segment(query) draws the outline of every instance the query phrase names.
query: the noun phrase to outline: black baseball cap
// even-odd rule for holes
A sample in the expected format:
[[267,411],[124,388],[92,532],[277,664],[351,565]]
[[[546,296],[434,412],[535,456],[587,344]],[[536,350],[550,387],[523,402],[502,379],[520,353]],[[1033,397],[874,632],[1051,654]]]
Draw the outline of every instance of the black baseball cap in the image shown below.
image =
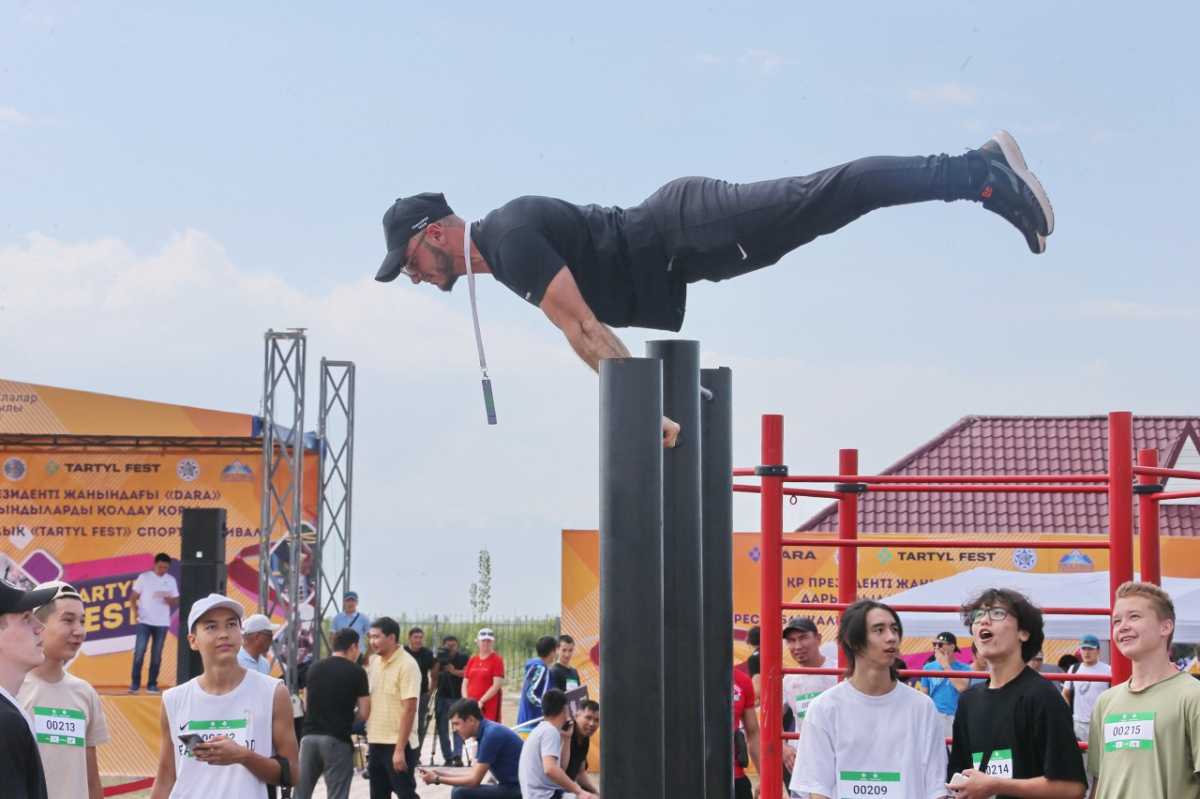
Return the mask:
[[20,613],[38,608],[48,603],[56,597],[58,590],[56,586],[30,591],[25,591],[3,580],[0,580],[0,614],[15,613]]
[[794,630],[802,632],[810,632],[815,634],[819,634],[818,628],[810,617],[797,616],[789,619],[782,632],[784,639],[790,631]]
[[943,632],[938,634],[934,640],[943,643],[951,645],[956,652],[959,649],[956,637],[952,632]]
[[389,282],[398,277],[406,263],[406,251],[409,240],[431,223],[453,214],[442,193],[426,193],[397,199],[385,213],[382,220],[388,252],[374,279],[381,282]]

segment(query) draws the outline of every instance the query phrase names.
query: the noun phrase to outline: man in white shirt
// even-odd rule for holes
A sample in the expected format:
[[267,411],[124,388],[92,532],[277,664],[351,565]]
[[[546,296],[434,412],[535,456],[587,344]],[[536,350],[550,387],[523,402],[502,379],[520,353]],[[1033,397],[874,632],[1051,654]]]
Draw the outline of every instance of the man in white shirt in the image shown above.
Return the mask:
[[947,755],[940,721],[932,699],[899,682],[894,664],[900,650],[902,627],[899,617],[888,605],[872,600],[859,600],[843,611],[838,632],[838,642],[851,665],[847,679],[817,696],[809,703],[790,787],[791,791],[809,799],[852,796],[885,796],[889,799],[939,799],[945,796]]
[[[1074,730],[1077,741],[1084,742],[1089,741],[1089,727],[1092,711],[1100,695],[1109,687],[1107,683],[1087,681],[1072,681],[1064,684],[1063,695],[1071,705]],[[1079,646],[1083,661],[1070,669],[1071,673],[1104,675],[1111,675],[1110,665],[1100,660],[1099,640],[1096,636],[1089,634],[1081,638]],[[1093,776],[1088,774],[1088,789],[1090,793]],[[1082,756],[1086,764],[1087,756],[1085,752]]]
[[25,676],[18,698],[25,710],[33,715],[39,753],[46,771],[48,795],[53,799],[57,797],[83,797],[101,799],[103,792],[99,774],[96,747],[107,742],[109,738],[105,717],[98,694],[90,684],[66,671],[65,667],[77,654],[85,638],[84,605],[78,591],[66,582],[55,582],[39,584],[38,589],[51,589],[55,592],[53,600],[35,610],[35,615],[45,626],[42,637],[45,660]]
[[271,670],[271,663],[265,656],[270,650],[274,635],[282,626],[272,623],[268,617],[262,614],[253,614],[244,620],[242,628],[243,643],[238,653],[238,662],[245,668],[269,675]]
[[[790,619],[783,630],[783,637],[787,650],[797,666],[816,668],[831,666],[836,667],[836,663],[829,663],[821,649],[821,636],[812,618],[796,616]],[[794,722],[794,732],[802,733],[804,720],[811,702],[820,694],[838,683],[835,675],[786,675],[782,682],[783,706],[791,711]],[[790,773],[794,770],[799,741],[791,741],[791,746],[783,747],[782,755],[785,783],[790,780]]]
[[151,654],[147,684],[147,692],[157,693],[162,650],[170,623],[171,612],[179,604],[179,590],[174,577],[168,574],[172,559],[168,554],[160,552],[155,556],[153,569],[140,574],[133,584],[131,593],[136,613],[136,640],[131,674],[130,693],[136,693],[140,690],[142,666],[147,646],[151,642]]

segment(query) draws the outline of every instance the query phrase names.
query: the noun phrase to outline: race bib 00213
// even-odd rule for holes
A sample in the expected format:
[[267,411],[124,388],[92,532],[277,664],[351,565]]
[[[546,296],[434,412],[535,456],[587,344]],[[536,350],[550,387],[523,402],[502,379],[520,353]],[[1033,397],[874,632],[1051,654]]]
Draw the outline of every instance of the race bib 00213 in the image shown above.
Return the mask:
[[[987,775],[1008,778],[1013,778],[1013,757],[1011,749],[1000,749],[994,751],[989,759],[986,771]],[[983,756],[981,752],[976,752],[971,754],[974,768],[978,771]]]
[[1135,712],[1133,713],[1109,714],[1104,717],[1104,748],[1106,752],[1130,750],[1139,751],[1153,751],[1154,739],[1154,726],[1155,712]]
[[38,743],[56,745],[84,747],[87,721],[85,713],[80,710],[35,706],[33,710],[36,739]]
[[838,783],[838,799],[858,799],[862,797],[879,797],[895,799],[903,794],[903,784],[900,772],[874,772],[840,771]]

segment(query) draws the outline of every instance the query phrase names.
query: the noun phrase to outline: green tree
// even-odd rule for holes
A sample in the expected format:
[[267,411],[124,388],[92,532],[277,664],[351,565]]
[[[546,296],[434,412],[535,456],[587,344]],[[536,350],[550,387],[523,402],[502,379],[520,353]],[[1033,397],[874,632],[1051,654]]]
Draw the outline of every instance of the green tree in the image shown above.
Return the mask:
[[480,550],[478,558],[478,580],[470,585],[469,589],[470,603],[476,618],[482,618],[487,614],[490,607],[491,587],[491,559],[489,551],[485,547]]

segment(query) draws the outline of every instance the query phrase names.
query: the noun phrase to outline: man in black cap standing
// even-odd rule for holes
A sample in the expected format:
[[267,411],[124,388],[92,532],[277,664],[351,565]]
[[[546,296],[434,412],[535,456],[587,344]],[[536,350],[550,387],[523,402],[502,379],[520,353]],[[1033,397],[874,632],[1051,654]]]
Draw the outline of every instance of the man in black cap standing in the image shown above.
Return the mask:
[[[968,688],[970,682],[968,678],[950,678],[938,676],[921,677],[917,685],[918,689],[932,698],[944,725],[946,738],[951,736],[960,694]],[[933,654],[931,660],[925,663],[924,670],[931,671],[971,671],[970,666],[960,661],[957,656],[959,651],[956,636],[950,632],[943,632],[938,634],[932,643]]]
[[16,698],[27,673],[44,661],[41,637],[44,626],[34,614],[34,610],[52,600],[56,592],[55,588],[31,591],[24,591],[0,579],[0,773],[5,781],[4,796],[10,799],[46,799],[47,792],[42,762],[36,744],[33,719],[23,711]]
[[[787,253],[878,208],[934,200],[974,200],[1016,227],[1033,253],[1042,253],[1055,222],[1049,199],[1011,135],[1002,130],[978,148],[961,156],[867,157],[806,176],[741,184],[700,177],[680,178],[665,185],[640,204],[629,208],[576,205],[555,198],[527,196],[515,199],[470,226],[453,212],[441,193],[425,193],[398,199],[383,217],[387,254],[375,278],[386,283],[403,274],[415,283],[427,282],[449,292],[460,275],[486,272],[538,308],[561,330],[576,353],[595,371],[603,358],[629,357],[629,351],[610,328],[631,326],[678,331],[683,323],[688,283],[724,280],[774,264]],[[672,447],[679,432],[676,423],[663,419],[664,445]],[[477,344],[488,390],[485,359],[477,326]]]

